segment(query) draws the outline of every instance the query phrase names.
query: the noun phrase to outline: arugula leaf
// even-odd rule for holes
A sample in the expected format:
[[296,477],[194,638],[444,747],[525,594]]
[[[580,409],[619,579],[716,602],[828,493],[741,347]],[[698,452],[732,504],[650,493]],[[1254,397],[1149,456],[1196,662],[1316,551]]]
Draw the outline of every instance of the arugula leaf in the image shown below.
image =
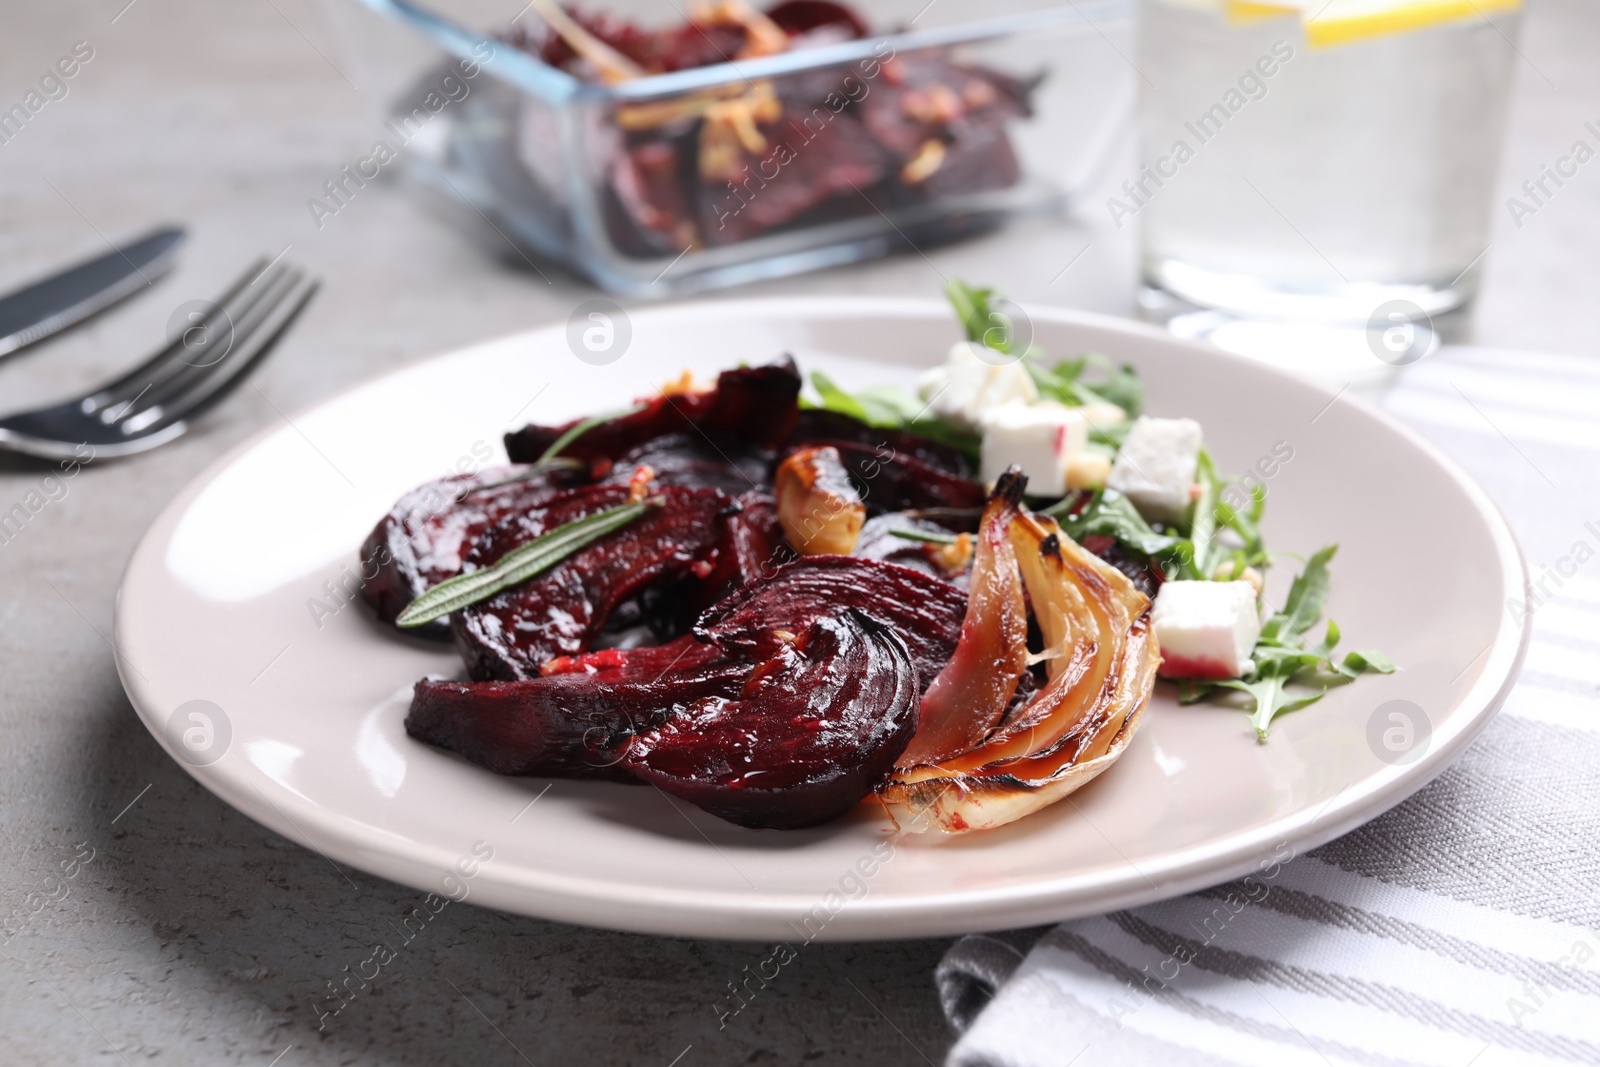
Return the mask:
[[1341,632],[1337,624],[1333,619],[1328,620],[1324,641],[1314,647],[1324,658],[1330,657],[1341,638]]
[[1102,378],[1091,383],[1083,379],[1086,367],[1110,368],[1110,361],[1096,353],[1087,353],[1074,360],[1062,360],[1047,368],[1038,361],[1038,350],[1030,350],[1025,364],[1036,387],[1043,397],[1074,407],[1097,403],[1113,403],[1127,412],[1128,419],[1113,426],[1095,428],[1106,442],[1119,447],[1143,404],[1144,387],[1131,363],[1108,370]]
[[[1124,409],[1130,420],[1136,417],[1142,409],[1145,396],[1145,388],[1134,365],[1126,363],[1115,364],[1107,357],[1097,352],[1087,352],[1074,359],[1059,361],[1050,369],[1056,380],[1078,390],[1091,399],[1080,402],[1103,401],[1113,403]],[[1085,374],[1091,367],[1098,373],[1093,383],[1085,381]]]
[[1121,450],[1133,425],[1131,418],[1123,421],[1107,425],[1102,423],[1090,422],[1089,440],[1094,443],[1110,447],[1114,453]]
[[1298,635],[1309,629],[1320,619],[1331,585],[1328,563],[1336,553],[1337,544],[1324,547],[1309,558],[1301,574],[1294,579],[1283,610],[1279,616],[1283,620],[1279,633],[1285,630],[1290,634]]
[[848,416],[876,428],[898,430],[913,433],[947,445],[973,458],[979,456],[981,437],[929,413],[926,405],[904,390],[894,386],[872,386],[852,394],[842,389],[823,372],[813,370],[810,382],[820,398],[820,403],[801,397],[801,408],[826,410]]
[[[1337,623],[1328,619],[1323,639],[1313,645],[1307,633],[1320,621],[1330,588],[1329,562],[1338,548],[1333,544],[1312,555],[1292,584],[1283,609],[1268,619],[1252,652],[1253,668],[1243,677],[1209,684],[1248,693],[1253,703],[1251,721],[1262,741],[1266,740],[1274,717],[1315,703],[1332,687],[1349,683],[1363,673],[1393,673],[1396,665],[1380,652],[1366,650],[1349,652],[1341,662],[1334,659],[1334,651],[1342,637]],[[1180,688],[1180,702],[1191,702],[1184,690]]]
[[1265,503],[1264,492],[1255,492],[1249,509],[1242,513],[1223,499],[1223,493],[1230,483],[1219,475],[1209,452],[1203,448],[1199,452],[1195,476],[1199,493],[1185,518],[1177,524],[1176,532],[1183,537],[1173,552],[1162,560],[1169,579],[1200,580],[1235,580],[1242,577],[1247,567],[1265,570],[1271,561],[1258,524]]
[[1044,398],[1056,401],[1072,407],[1105,402],[1105,398],[1077,378],[1071,371],[1063,372],[1063,368],[1071,368],[1074,364],[1067,362],[1058,363],[1054,368],[1046,368],[1035,359],[1028,359],[1025,364],[1036,387]]
[[1087,536],[1109,536],[1144,556],[1158,556],[1172,550],[1182,542],[1180,538],[1158,532],[1148,524],[1125,496],[1115,490],[1104,488],[1097,491],[1086,506],[1076,515],[1066,514],[1075,498],[1070,496],[1044,513],[1058,519],[1064,532],[1078,542]]
[[1202,701],[1211,695],[1217,687],[1218,683],[1212,681],[1192,680],[1179,680],[1177,684],[1178,688],[1178,698],[1180,706],[1185,706]]
[[1316,669],[1326,661],[1326,656],[1319,651],[1283,646],[1268,645],[1256,647],[1251,654],[1255,667],[1249,677],[1256,678],[1276,677],[1288,679],[1304,671]]
[[1199,453],[1196,471],[1200,492],[1191,514],[1188,533],[1191,546],[1191,566],[1193,573],[1185,576],[1208,580],[1214,572],[1216,558],[1226,548],[1217,541],[1217,509],[1224,484],[1215,469],[1214,463],[1208,451],[1202,448]]
[[1395,664],[1385,655],[1374,650],[1349,651],[1338,668],[1339,672],[1351,678],[1363,673],[1391,674],[1397,669]]
[[821,371],[814,371],[811,377],[812,383],[821,398],[825,409],[849,415],[874,426],[899,428],[915,421],[926,412],[926,405],[905,390],[895,386],[879,385],[865,388],[853,394],[846,392]]
[[[968,340],[1006,354],[1020,354],[1040,394],[1073,407],[1108,401],[1124,409],[1130,422],[1142,410],[1146,388],[1132,364],[1116,364],[1100,353],[1086,353],[1075,359],[1058,361],[1050,368],[1042,364],[1043,353],[1031,346],[1020,352],[1015,321],[997,306],[1001,298],[995,288],[972,286],[958,279],[947,280],[944,291]],[[1114,430],[1108,427],[1101,431],[1103,442],[1119,448],[1127,431],[1127,421]],[[1092,366],[1100,373],[1093,384],[1084,380],[1085,371]]]
[[856,401],[865,409],[868,422],[875,425],[892,425],[903,426],[914,422],[927,412],[927,404],[899,387],[881,385],[868,387],[854,394]]
[[1094,388],[1101,396],[1123,408],[1127,413],[1129,423],[1142,412],[1145,396],[1145,387],[1133,364],[1123,363],[1111,370],[1105,380],[1098,383]]
[[1009,317],[994,309],[992,302],[999,295],[995,289],[971,286],[957,279],[948,279],[945,288],[946,295],[969,340],[1003,353],[1013,353],[1015,345],[1015,331],[1013,323]]
[[[1264,568],[1270,561],[1259,525],[1265,504],[1265,487],[1257,486],[1252,492],[1251,503],[1247,511],[1241,512],[1224,500],[1218,499],[1213,509],[1216,521],[1238,536],[1239,545],[1230,552],[1224,551],[1224,558],[1217,560],[1217,564],[1231,560],[1237,571],[1248,565]],[[1212,577],[1209,572],[1204,577]]]
[[864,422],[869,421],[865,406],[855,397],[838,387],[827,375],[820,371],[812,371],[811,384],[820,396],[822,409],[850,416]]
[[1258,740],[1265,741],[1269,735],[1271,721],[1279,714],[1299,709],[1317,701],[1326,693],[1325,687],[1303,695],[1293,695],[1285,690],[1285,677],[1273,675],[1256,681],[1229,680],[1216,683],[1220,686],[1245,692],[1254,699],[1255,705],[1250,720],[1258,735]]

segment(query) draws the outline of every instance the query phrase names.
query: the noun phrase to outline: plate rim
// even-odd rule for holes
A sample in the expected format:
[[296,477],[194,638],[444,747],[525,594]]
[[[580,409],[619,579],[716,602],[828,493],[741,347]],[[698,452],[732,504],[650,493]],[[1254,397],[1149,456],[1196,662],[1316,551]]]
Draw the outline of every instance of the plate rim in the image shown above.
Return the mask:
[[[1421,789],[1454,763],[1500,709],[1513,689],[1531,639],[1531,620],[1510,625],[1504,616],[1474,685],[1451,706],[1453,730],[1435,734],[1422,758],[1360,778],[1331,797],[1317,812],[1296,811],[1257,828],[1199,842],[1150,861],[1011,884],[936,891],[909,899],[866,895],[850,901],[813,937],[831,942],[941,936],[1063,921],[1161,900],[1231,880],[1258,868],[1269,850],[1288,842],[1296,857],[1382,814]],[[329,859],[426,892],[434,883],[416,873],[441,874],[456,860],[455,852],[413,838],[397,850],[393,832],[366,826],[277,784],[243,761],[225,760],[200,768],[174,756],[150,698],[123,653],[129,622],[123,594],[130,576],[155,549],[152,535],[223,471],[284,427],[270,422],[208,463],[169,500],[142,533],[119,578],[114,608],[114,659],[122,686],[145,728],[190,776],[241,814]],[[817,907],[821,896],[764,891],[755,896],[717,889],[655,887],[642,896],[628,885],[488,863],[471,882],[474,902],[513,913],[629,932],[733,940],[765,940]],[[1169,334],[1158,327],[1102,313],[1028,303],[1023,308],[1032,319],[1138,337],[1268,377],[1290,379],[1335,403],[1342,399],[1395,432],[1434,463],[1462,491],[1488,526],[1508,596],[1527,593],[1530,572],[1515,536],[1499,506],[1456,461],[1418,432],[1363,397],[1272,365]],[[631,309],[628,315],[661,320],[725,317],[949,317],[944,302],[920,297],[797,295],[694,300]],[[295,411],[291,425],[364,389],[430,365],[510,343],[559,337],[564,325],[556,321],[436,352],[345,386]]]

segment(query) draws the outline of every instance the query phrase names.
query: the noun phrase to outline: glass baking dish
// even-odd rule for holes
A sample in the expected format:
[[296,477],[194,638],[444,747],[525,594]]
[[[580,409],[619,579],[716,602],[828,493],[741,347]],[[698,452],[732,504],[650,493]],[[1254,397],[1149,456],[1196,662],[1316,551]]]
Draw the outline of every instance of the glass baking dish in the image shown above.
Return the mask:
[[447,69],[429,107],[407,96],[388,126],[404,139],[406,174],[477,212],[505,237],[538,257],[563,265],[613,293],[661,296],[723,287],[928,247],[989,230],[1014,217],[1061,214],[1099,173],[1131,112],[1135,93],[1130,72],[1098,32],[1101,23],[1129,14],[1128,0],[1020,12],[968,23],[879,35],[604,84],[575,77],[505,38],[486,36],[408,0],[359,0],[425,34],[455,60]]

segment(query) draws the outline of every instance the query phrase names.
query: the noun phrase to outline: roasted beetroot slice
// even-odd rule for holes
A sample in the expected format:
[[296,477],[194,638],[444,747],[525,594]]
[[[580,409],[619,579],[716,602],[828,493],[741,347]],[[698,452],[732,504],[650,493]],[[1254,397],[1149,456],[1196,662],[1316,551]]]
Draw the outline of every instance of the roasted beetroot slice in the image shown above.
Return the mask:
[[[716,388],[703,393],[650,397],[644,410],[592,428],[565,447],[562,454],[591,463],[615,462],[632,448],[669,434],[684,433],[724,438],[762,448],[774,448],[789,437],[797,411],[801,380],[793,360],[787,357],[767,366],[738,368],[720,373]],[[554,427],[530,425],[505,435],[507,456],[518,462],[534,462],[577,421]]]
[[658,583],[645,590],[638,599],[643,619],[661,640],[674,638],[693,629],[702,613],[726,597],[768,575],[797,556],[786,544],[777,521],[775,501],[767,492],[753,490],[737,496],[734,509],[724,516],[721,537],[708,558],[712,561],[711,569],[702,575],[698,567],[683,581]]
[[775,500],[766,490],[753,490],[736,496],[737,510],[725,516],[722,536],[716,548],[714,569],[703,580],[695,584],[688,597],[677,597],[689,610],[678,619],[683,629],[691,628],[702,613],[729,595],[771,574],[780,566],[797,558],[784,539],[777,517]]
[[[688,490],[668,487],[653,495],[660,503],[630,525],[577,552],[544,573],[454,614],[450,625],[472,678],[513,680],[536,677],[546,660],[587,650],[617,606],[650,585],[714,567],[711,555],[722,534],[723,518],[735,505],[726,495],[714,490]],[[476,566],[490,565],[508,551],[563,524],[628,501],[626,486],[597,486],[564,494],[502,521],[481,537],[467,558]]]
[[1108,563],[1128,577],[1139,591],[1154,600],[1166,578],[1159,566],[1131,555],[1114,537],[1093,535],[1083,538],[1081,543],[1084,548]]
[[898,564],[843,556],[821,555],[803,558],[779,568],[768,577],[724,599],[707,611],[695,628],[696,635],[751,660],[763,660],[776,654],[783,642],[776,632],[799,633],[817,620],[837,617],[852,609],[895,631],[904,640],[921,679],[930,683],[953,655],[966,611],[967,596],[952,585]]
[[[900,84],[887,84],[864,96],[860,104],[861,119],[876,141],[902,161],[911,158],[927,140],[936,138],[944,142],[958,142],[975,129],[1002,129],[1008,119],[1028,114],[1028,90],[1025,84],[982,67],[954,63],[943,57],[925,53],[900,57]],[[941,89],[954,106],[929,109],[919,100]]]
[[719,446],[700,434],[670,434],[635,447],[618,459],[605,481],[625,485],[639,466],[649,466],[655,475],[655,485],[717,489],[733,497],[769,486],[774,452],[731,440]]
[[690,219],[681,172],[687,150],[693,146],[686,138],[646,135],[617,150],[607,165],[610,181],[605,200],[607,230],[625,251],[641,256],[681,249],[684,242],[694,239],[694,222]]
[[[529,468],[502,466],[427,482],[405,494],[371,532],[361,548],[362,574],[375,567],[376,573],[363,584],[362,595],[383,621],[392,622],[416,596],[431,586],[459,573],[465,554],[484,531],[506,517],[581,484],[582,477],[567,471],[550,471],[523,478]],[[441,619],[410,632],[448,639],[448,623]]]
[[941,167],[929,178],[915,187],[915,191],[928,201],[945,196],[1010,188],[1022,180],[1021,164],[1004,123],[992,117],[980,115],[954,125]]
[[791,37],[811,32],[824,27],[836,27],[855,38],[865,37],[871,31],[860,15],[847,6],[827,0],[785,0],[766,11],[767,16]]
[[728,584],[717,599],[770,574],[778,566],[796,557],[785,543],[777,515],[776,500],[765,489],[743,493],[736,498],[741,510],[728,518],[726,535],[719,549],[723,554],[718,566],[726,559]]
[[896,536],[894,530],[937,536],[950,536],[951,532],[941,524],[899,512],[890,512],[869,519],[864,526],[852,556],[856,558],[883,561],[910,568],[935,579],[947,582],[966,590],[969,570],[965,567],[952,571],[936,562],[936,553],[943,546]]
[[499,774],[632,780],[632,774],[618,764],[617,745],[631,733],[654,726],[695,701],[737,695],[750,671],[749,663],[728,658],[720,649],[686,637],[670,644],[621,652],[599,652],[574,660],[563,673],[521,681],[463,682],[425,679],[417,684],[405,728],[413,738],[460,754],[469,761]]
[[[774,174],[756,177],[758,195],[752,195],[751,179],[739,177],[744,189],[727,180],[700,182],[698,202],[701,233],[708,245],[720,246],[738,243],[790,224],[799,224],[813,213],[830,206],[846,208],[852,214],[871,213],[871,204],[862,202],[860,191],[878,185],[893,170],[890,157],[850,111],[835,111],[821,130],[816,130],[815,105],[821,101],[800,101],[785,107],[773,123],[755,126],[769,146],[786,142],[797,146]],[[731,163],[732,171],[756,176],[765,161],[770,169],[771,148],[757,153],[743,152]],[[837,84],[838,74],[829,72]]]
[[846,611],[836,618],[817,620],[753,671],[738,697],[702,700],[626,745],[621,762],[637,776],[726,820],[749,827],[787,829],[816,825],[841,815],[868,794],[904,749],[916,727],[920,681],[905,644],[891,629],[858,612]]
[[880,455],[896,454],[909,457],[958,477],[969,478],[975,473],[971,461],[959,450],[935,440],[911,432],[875,427],[842,413],[820,409],[806,409],[798,414],[789,444],[791,449],[811,444],[846,442],[879,449]]
[[822,440],[812,444],[834,446],[871,514],[918,509],[981,507],[987,495],[982,484],[919,460],[909,454],[890,451],[878,446],[867,446],[846,441]]

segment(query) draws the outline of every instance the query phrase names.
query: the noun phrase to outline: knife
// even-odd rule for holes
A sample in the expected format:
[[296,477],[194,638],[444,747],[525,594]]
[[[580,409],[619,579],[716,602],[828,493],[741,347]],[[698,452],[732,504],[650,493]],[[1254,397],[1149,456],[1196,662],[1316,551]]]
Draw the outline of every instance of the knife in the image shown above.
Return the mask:
[[187,234],[181,227],[166,227],[155,231],[105,255],[78,264],[0,298],[0,357],[73,325],[142,289],[170,268],[176,250]]

